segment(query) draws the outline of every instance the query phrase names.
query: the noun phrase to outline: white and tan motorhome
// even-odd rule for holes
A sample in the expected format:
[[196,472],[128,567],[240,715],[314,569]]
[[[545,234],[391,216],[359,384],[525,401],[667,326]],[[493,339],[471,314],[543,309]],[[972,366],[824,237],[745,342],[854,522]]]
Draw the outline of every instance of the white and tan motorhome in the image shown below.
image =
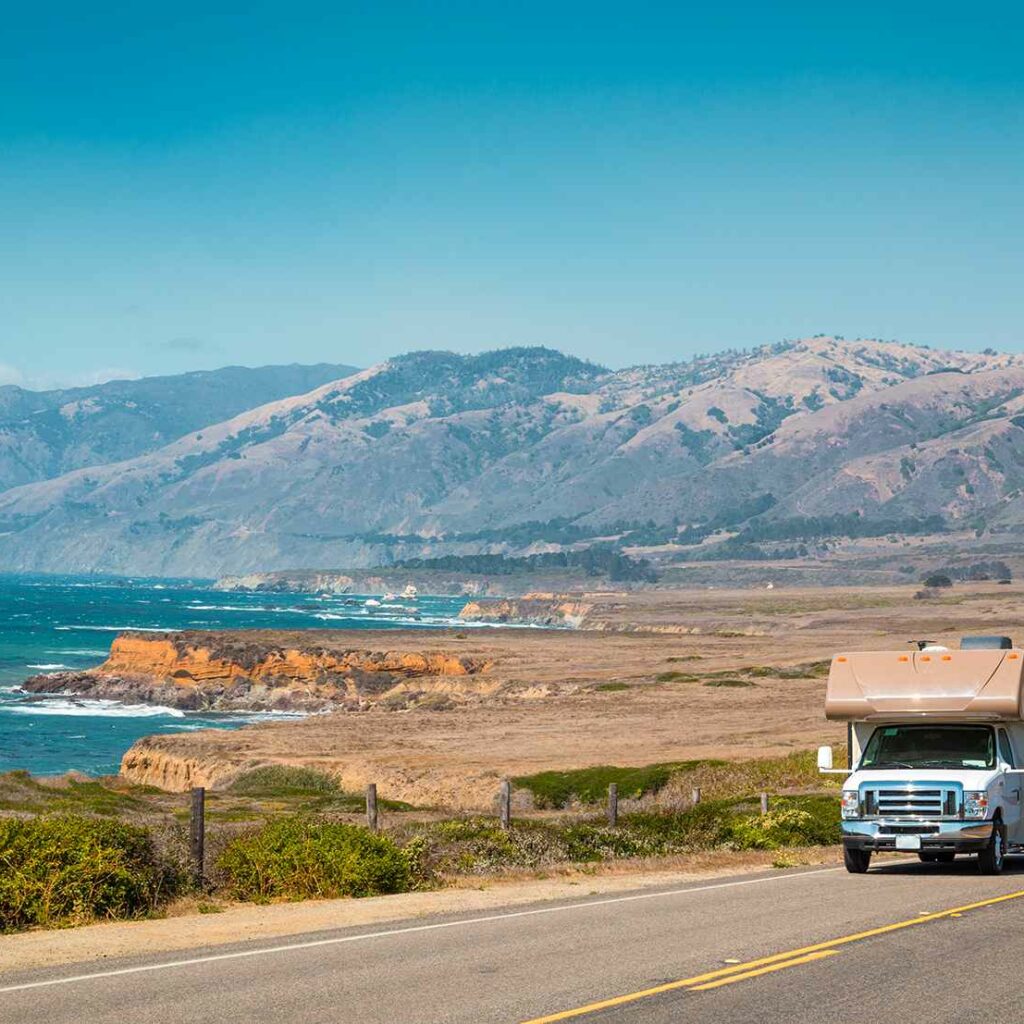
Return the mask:
[[[873,851],[916,851],[923,862],[947,863],[960,854],[975,854],[982,873],[999,873],[1006,853],[1024,849],[1021,800],[1024,783],[1024,651],[1014,648],[1007,637],[965,637],[956,651],[921,640],[909,651],[839,653],[833,658],[826,690],[825,717],[849,723],[849,775],[843,786],[841,810],[845,865],[850,872],[867,872]],[[819,769],[833,772],[831,747],[819,749]]]

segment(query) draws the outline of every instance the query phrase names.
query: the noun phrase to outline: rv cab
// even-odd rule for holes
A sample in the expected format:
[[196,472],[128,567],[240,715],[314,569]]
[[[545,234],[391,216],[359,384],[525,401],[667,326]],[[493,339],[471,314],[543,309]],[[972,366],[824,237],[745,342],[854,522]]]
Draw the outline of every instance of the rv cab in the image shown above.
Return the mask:
[[[1024,787],[1024,652],[1015,648],[1007,637],[965,637],[957,651],[929,641],[917,641],[911,651],[841,653],[833,658],[826,691],[826,718],[848,723],[850,769],[840,798],[845,866],[853,873],[867,872],[874,851],[911,851],[928,863],[950,863],[957,855],[974,855],[983,874],[1000,873],[1006,854],[1024,850],[1022,791]],[[830,747],[819,750],[819,769],[833,772]]]

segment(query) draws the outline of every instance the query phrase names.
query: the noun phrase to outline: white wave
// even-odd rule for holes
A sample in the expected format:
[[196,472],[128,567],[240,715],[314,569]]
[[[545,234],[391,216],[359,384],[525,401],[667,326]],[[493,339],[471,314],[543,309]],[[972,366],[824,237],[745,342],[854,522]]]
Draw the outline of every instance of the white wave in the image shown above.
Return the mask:
[[93,625],[72,624],[74,625],[60,625],[53,627],[58,631],[88,631],[111,632],[121,632],[125,631],[158,633],[165,632],[178,632],[177,628],[160,626],[155,627],[131,626]]
[[261,722],[279,720],[293,720],[308,717],[311,713],[305,712],[269,711],[263,712],[242,711],[202,712],[210,716],[217,714],[217,719],[208,718],[204,721],[185,724],[169,723],[159,727],[171,731],[195,731],[212,728],[225,727],[229,722],[231,726],[253,724]]
[[184,712],[174,708],[141,704],[127,705],[117,701],[101,699],[89,699],[53,698],[26,703],[5,704],[2,710],[13,713],[41,715],[86,717],[147,717],[166,716],[178,718],[184,716]]
[[26,668],[42,671],[51,671],[67,669],[70,667],[62,663],[43,663],[41,664],[27,664]]
[[224,611],[251,611],[255,609],[245,606],[218,605],[210,604],[188,604],[188,610],[195,611],[201,610]]
[[108,655],[109,651],[105,649],[46,649],[44,653],[63,655],[90,656],[91,657],[104,657]]

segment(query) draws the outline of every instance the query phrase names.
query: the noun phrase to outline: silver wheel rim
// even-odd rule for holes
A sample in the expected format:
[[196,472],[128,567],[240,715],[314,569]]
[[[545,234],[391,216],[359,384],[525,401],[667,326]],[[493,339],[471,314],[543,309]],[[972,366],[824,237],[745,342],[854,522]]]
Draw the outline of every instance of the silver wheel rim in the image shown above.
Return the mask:
[[994,837],[994,860],[997,865],[1001,865],[1003,858],[1003,844],[1001,831],[997,827]]

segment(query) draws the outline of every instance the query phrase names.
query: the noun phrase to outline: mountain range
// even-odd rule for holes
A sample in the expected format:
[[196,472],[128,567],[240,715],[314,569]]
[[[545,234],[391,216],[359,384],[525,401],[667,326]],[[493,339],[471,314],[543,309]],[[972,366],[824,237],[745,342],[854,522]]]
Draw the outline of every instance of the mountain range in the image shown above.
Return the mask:
[[153,450],[220,419],[293,394],[304,392],[352,373],[355,368],[338,364],[292,365],[254,368],[234,366],[216,370],[130,380],[115,380],[94,386],[35,392],[14,385],[0,386],[0,491],[84,467],[125,460]]
[[944,351],[906,344],[822,336],[668,364],[613,371],[545,348],[514,348],[467,357],[445,352],[414,352],[353,373],[346,366],[217,371],[251,376],[245,386],[213,374],[130,382],[97,394],[0,395],[0,569],[208,575],[304,567],[365,566],[409,559],[487,552],[532,553],[568,545],[619,544],[713,557],[714,549],[828,536],[959,531],[1014,533],[1024,527],[1024,357],[1009,354]]

